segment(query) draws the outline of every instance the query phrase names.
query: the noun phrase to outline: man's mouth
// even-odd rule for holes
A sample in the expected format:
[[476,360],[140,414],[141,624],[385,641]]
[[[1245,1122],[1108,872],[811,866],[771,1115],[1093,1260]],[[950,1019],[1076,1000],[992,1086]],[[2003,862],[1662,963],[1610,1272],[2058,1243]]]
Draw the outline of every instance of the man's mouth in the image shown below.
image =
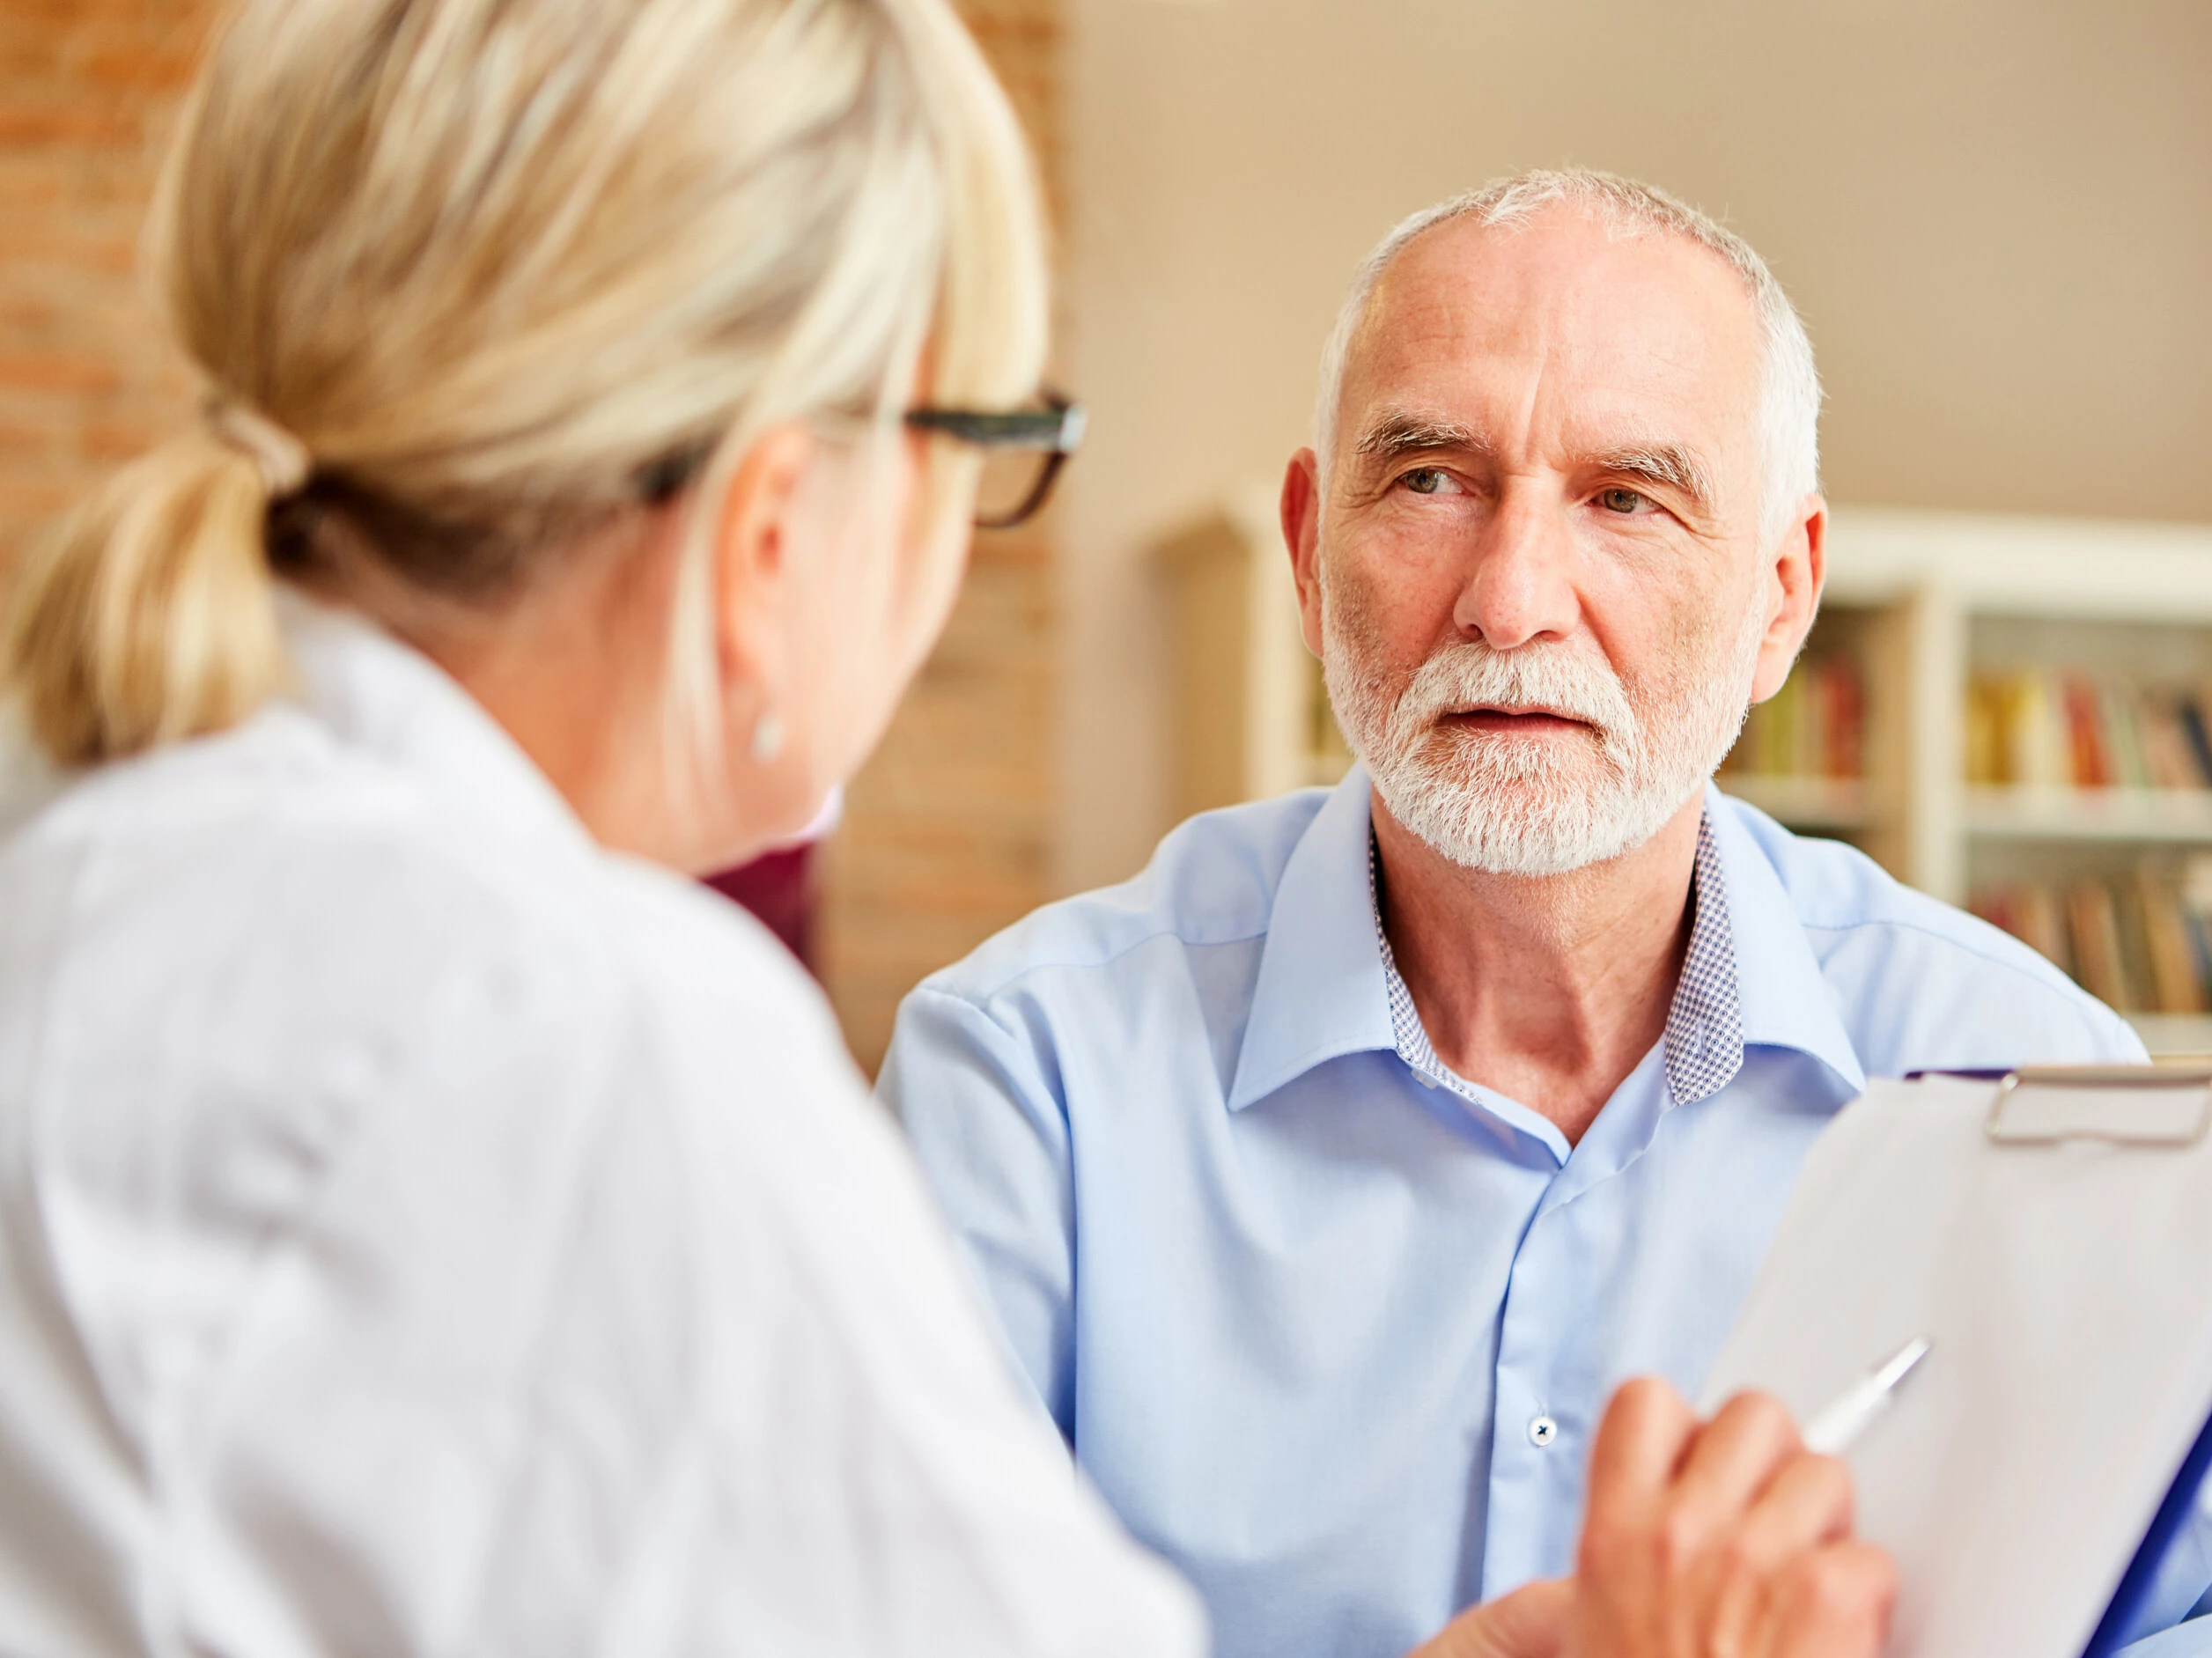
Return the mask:
[[1438,723],[1445,727],[1527,738],[1575,734],[1586,736],[1596,734],[1589,722],[1545,708],[1501,708],[1484,707],[1444,713]]

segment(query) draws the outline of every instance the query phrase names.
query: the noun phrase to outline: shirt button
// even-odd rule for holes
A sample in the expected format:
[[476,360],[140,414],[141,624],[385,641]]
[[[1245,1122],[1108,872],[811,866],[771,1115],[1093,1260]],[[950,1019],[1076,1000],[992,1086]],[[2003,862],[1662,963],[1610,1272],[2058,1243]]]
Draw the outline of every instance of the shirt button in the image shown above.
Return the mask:
[[1539,1448],[1546,1448],[1555,1441],[1559,1431],[1557,1423],[1550,1416],[1541,1414],[1530,1420],[1527,1432],[1531,1444]]

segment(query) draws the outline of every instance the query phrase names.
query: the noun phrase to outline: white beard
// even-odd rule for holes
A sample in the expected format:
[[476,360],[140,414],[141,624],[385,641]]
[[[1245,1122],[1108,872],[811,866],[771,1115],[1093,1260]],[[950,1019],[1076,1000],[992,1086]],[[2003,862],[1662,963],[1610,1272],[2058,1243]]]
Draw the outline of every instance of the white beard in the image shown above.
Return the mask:
[[[1338,725],[1394,818],[1453,863],[1497,874],[1555,875],[1617,857],[1649,839],[1707,783],[1742,730],[1765,616],[1755,605],[1722,652],[1696,648],[1717,638],[1717,626],[1688,641],[1663,683],[1654,686],[1642,718],[1613,667],[1592,646],[1537,643],[1501,652],[1475,640],[1446,645],[1430,657],[1396,695],[1372,666],[1356,626],[1346,627],[1332,593],[1324,606],[1324,676]],[[1589,734],[1564,741],[1438,726],[1441,716],[1476,705],[1548,708],[1589,724]]]

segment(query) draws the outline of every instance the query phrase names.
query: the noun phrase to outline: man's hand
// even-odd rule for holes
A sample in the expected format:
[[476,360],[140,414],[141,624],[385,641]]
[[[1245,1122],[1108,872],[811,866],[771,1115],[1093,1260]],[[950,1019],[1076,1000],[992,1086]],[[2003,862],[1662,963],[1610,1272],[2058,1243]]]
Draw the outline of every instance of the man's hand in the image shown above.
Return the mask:
[[1852,1538],[1853,1501],[1848,1473],[1839,1461],[1807,1453],[1785,1409],[1767,1396],[1740,1395],[1705,1424],[1666,1382],[1643,1378],[1624,1384],[1609,1406],[1592,1449],[1589,1497],[1575,1578],[1532,1585],[1461,1615],[1415,1658],[1877,1658],[1885,1640],[1895,1589],[1893,1568],[1881,1551]]

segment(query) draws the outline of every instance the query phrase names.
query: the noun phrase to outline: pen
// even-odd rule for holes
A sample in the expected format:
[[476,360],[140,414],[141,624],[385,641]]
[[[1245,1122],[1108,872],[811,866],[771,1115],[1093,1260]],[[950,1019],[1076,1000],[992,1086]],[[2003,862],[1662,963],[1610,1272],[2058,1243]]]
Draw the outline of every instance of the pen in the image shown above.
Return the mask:
[[1896,1388],[1930,1351],[1931,1344],[1926,1337],[1914,1337],[1814,1417],[1803,1435],[1807,1448],[1821,1455],[1841,1455],[1891,1401]]

